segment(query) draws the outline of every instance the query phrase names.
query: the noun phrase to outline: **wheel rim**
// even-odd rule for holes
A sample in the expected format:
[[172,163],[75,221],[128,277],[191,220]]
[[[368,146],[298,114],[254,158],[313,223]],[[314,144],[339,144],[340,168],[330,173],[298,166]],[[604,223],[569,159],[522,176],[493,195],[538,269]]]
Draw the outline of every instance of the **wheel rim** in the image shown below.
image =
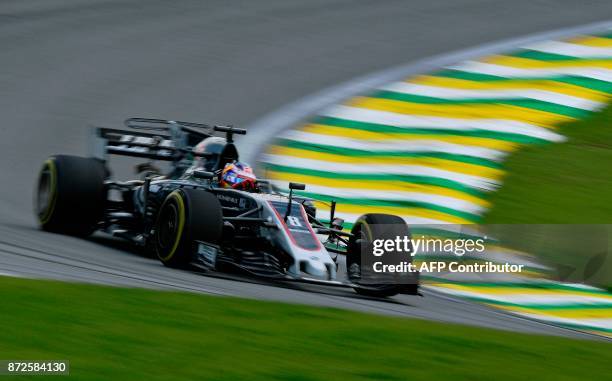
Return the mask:
[[352,256],[347,256],[347,271],[349,279],[353,281],[359,281],[361,277],[361,266],[360,268],[361,257],[360,259],[361,253],[357,246],[357,239],[363,239],[363,232],[359,223],[355,227],[352,232],[353,236],[349,240],[350,249],[353,254]]
[[48,209],[50,199],[51,191],[50,186],[51,188],[50,173],[47,168],[42,171],[39,182],[38,190],[37,207],[37,212],[40,216]]
[[41,171],[39,178],[37,191],[35,209],[40,222],[44,224],[48,222],[50,218],[54,208],[56,193],[56,178],[55,169],[51,160],[48,160]]
[[173,245],[177,238],[176,236],[177,234],[179,224],[178,217],[178,211],[175,205],[170,202],[164,209],[160,218],[159,230],[158,237],[158,243],[160,247],[165,250],[170,249]]

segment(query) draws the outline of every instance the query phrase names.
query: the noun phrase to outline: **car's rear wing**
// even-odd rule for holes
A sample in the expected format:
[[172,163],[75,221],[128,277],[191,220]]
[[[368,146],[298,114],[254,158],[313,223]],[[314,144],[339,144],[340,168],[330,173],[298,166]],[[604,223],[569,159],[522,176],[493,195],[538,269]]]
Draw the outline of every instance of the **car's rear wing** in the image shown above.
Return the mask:
[[118,155],[145,158],[155,160],[174,161],[178,153],[173,141],[169,135],[105,128],[95,128],[93,134],[93,144],[92,155],[97,158],[104,160],[110,155]]
[[193,156],[205,157],[209,154],[194,152],[192,148],[198,141],[213,136],[213,132],[226,132],[228,142],[232,142],[232,134],[246,134],[246,130],[235,128],[231,126],[213,126],[197,123],[144,118],[130,118],[125,121],[125,125],[129,130],[96,127],[92,134],[92,156],[105,161],[109,155],[120,155],[166,161],[177,161],[189,154]]
[[124,121],[125,126],[134,129],[146,130],[167,131],[172,132],[177,126],[179,130],[188,134],[202,139],[213,136],[214,132],[225,132],[228,143],[233,143],[233,134],[246,135],[246,129],[236,128],[230,125],[211,125],[200,123],[168,120],[162,119],[140,118],[130,118]]

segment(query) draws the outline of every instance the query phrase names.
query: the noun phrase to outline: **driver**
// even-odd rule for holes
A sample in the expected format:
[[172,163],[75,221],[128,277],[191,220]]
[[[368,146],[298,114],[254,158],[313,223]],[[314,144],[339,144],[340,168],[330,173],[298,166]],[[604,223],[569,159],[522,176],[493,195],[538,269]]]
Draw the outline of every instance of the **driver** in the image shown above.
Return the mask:
[[251,167],[247,164],[242,162],[234,161],[235,162],[226,164],[220,175],[220,185],[226,188],[238,189],[248,191],[253,191],[257,190],[257,179]]
[[206,153],[208,157],[198,157],[194,158],[191,168],[186,171],[185,176],[189,177],[194,170],[201,169],[215,172],[218,176],[217,181],[221,187],[250,191],[258,191],[257,180],[252,168],[246,163],[237,161],[237,152],[233,152],[226,153],[228,146],[225,138],[217,137],[210,137],[203,140],[194,147],[194,152],[202,154]]

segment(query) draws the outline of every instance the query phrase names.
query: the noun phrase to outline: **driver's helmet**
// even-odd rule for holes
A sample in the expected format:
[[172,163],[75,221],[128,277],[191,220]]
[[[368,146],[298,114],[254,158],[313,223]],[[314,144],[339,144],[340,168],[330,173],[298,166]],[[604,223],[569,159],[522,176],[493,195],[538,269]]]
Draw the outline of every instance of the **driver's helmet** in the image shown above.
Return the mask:
[[208,137],[197,144],[194,148],[194,152],[199,153],[207,153],[217,155],[209,158],[201,157],[195,157],[194,162],[194,166],[197,168],[201,168],[209,171],[213,170],[213,168],[222,152],[227,142],[225,138],[219,137]]
[[252,169],[248,164],[236,161],[236,162],[226,164],[222,171],[220,185],[227,188],[247,190],[256,190],[256,177]]

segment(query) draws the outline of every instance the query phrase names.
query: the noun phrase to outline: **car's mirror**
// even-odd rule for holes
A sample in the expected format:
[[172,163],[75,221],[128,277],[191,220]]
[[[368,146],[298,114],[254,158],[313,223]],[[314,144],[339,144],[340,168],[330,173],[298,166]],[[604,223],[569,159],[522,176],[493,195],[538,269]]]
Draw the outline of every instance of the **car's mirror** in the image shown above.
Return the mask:
[[344,219],[340,218],[334,218],[331,224],[332,228],[338,230],[343,230],[344,223]]
[[306,185],[302,183],[298,183],[290,182],[289,185],[289,189],[292,190],[305,190]]

